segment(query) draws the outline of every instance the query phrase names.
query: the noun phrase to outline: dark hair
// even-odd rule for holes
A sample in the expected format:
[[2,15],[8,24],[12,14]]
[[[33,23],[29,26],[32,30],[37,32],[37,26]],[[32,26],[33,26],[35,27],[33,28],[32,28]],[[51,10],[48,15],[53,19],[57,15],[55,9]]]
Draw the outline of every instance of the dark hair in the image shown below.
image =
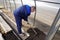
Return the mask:
[[35,6],[31,6],[35,9],[37,8]]

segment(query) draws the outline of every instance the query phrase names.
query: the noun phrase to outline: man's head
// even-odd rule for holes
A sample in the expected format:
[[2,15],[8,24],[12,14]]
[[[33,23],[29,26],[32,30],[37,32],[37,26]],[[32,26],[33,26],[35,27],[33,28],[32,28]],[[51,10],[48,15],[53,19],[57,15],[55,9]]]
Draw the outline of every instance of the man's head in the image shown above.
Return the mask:
[[34,6],[31,7],[31,12],[34,12],[36,9],[36,7]]

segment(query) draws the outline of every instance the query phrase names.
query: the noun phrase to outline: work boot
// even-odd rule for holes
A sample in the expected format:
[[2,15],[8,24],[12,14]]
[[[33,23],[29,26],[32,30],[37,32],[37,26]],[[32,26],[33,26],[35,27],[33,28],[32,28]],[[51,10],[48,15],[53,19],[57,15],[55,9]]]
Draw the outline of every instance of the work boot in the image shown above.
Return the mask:
[[24,40],[30,36],[28,33],[21,33],[23,34],[19,34],[22,39]]

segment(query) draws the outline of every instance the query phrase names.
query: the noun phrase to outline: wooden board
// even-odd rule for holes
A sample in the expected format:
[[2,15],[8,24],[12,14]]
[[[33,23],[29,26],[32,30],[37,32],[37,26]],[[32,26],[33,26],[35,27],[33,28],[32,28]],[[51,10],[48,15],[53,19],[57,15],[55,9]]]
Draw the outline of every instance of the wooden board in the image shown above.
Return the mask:
[[1,29],[5,32],[2,33],[6,33],[12,30],[9,25],[5,22],[3,18],[0,16],[0,26],[1,24],[0,29]]

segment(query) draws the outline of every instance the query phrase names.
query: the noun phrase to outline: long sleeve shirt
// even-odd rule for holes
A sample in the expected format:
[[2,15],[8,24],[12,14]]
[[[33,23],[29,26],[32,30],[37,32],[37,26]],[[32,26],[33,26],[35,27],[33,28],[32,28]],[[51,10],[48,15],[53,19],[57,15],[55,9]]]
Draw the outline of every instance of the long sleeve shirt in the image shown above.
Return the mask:
[[14,11],[14,14],[18,16],[16,17],[20,17],[26,21],[28,21],[28,17],[31,13],[31,7],[27,5],[24,5],[18,8]]

